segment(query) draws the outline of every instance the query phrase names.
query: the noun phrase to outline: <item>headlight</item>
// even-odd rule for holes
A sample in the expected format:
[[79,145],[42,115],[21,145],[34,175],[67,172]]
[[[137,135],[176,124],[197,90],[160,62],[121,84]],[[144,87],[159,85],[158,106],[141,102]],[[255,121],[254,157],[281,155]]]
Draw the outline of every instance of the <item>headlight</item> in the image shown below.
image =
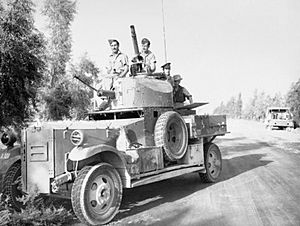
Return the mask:
[[4,132],[1,137],[1,141],[4,145],[9,146],[13,146],[13,145],[16,141],[16,137],[13,133],[9,132]]
[[84,135],[82,131],[78,130],[74,130],[71,134],[70,139],[72,144],[76,146],[78,146],[82,144],[83,144],[84,139]]

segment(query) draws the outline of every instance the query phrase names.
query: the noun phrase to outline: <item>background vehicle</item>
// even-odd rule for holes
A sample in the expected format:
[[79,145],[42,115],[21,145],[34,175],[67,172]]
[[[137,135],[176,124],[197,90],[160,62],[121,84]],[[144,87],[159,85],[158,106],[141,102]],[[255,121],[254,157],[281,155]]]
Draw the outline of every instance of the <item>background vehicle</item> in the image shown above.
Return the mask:
[[178,108],[174,108],[172,86],[165,80],[158,79],[159,74],[146,74],[139,71],[139,67],[134,67],[135,76],[118,79],[114,84],[114,90],[100,90],[98,94],[106,96],[111,104],[109,110],[90,112],[86,121],[45,122],[37,126],[33,125],[24,130],[22,158],[22,177],[25,190],[37,189],[42,193],[59,195],[63,197],[71,197],[73,209],[78,218],[86,224],[91,225],[105,224],[112,220],[117,213],[121,203],[123,188],[131,188],[167,179],[188,173],[197,172],[204,182],[216,182],[221,174],[222,164],[221,153],[218,146],[212,142],[217,136],[227,134],[226,116],[221,115],[217,116],[197,115],[194,109],[206,103],[196,103]]
[[20,150],[21,150],[20,144],[17,143],[17,138],[15,134],[11,131],[7,131],[0,135],[1,139],[0,148],[0,189],[4,197],[2,198],[8,198],[9,203],[14,209],[19,210],[23,205],[17,199],[22,196],[21,185],[21,154]]
[[289,108],[285,107],[270,107],[267,109],[265,123],[266,128],[271,129],[276,128],[281,129],[285,129],[289,130],[294,129],[295,124],[294,123],[292,113],[291,113]]

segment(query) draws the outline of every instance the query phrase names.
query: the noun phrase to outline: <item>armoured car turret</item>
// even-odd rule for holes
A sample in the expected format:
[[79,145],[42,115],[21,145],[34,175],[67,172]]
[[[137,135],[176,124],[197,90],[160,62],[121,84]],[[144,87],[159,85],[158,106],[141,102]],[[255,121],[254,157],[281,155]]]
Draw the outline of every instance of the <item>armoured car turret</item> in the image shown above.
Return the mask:
[[[194,109],[204,103],[197,103],[174,109],[171,85],[158,74],[148,74],[142,71],[142,67],[135,66],[130,77],[116,79],[112,90],[97,90],[98,95],[107,97],[111,104],[106,110],[90,112],[86,121],[52,122],[45,122],[40,125],[32,126],[24,131],[23,172],[23,180],[26,190],[36,187],[42,193],[71,197],[73,209],[79,219],[89,225],[95,225],[104,224],[112,220],[117,213],[122,199],[123,188],[131,188],[189,173],[198,172],[202,180],[206,182],[216,182],[220,176],[222,165],[221,153],[218,146],[213,143],[214,138],[227,132],[226,116],[217,116],[197,115]],[[132,65],[137,65],[141,62],[137,61]]]

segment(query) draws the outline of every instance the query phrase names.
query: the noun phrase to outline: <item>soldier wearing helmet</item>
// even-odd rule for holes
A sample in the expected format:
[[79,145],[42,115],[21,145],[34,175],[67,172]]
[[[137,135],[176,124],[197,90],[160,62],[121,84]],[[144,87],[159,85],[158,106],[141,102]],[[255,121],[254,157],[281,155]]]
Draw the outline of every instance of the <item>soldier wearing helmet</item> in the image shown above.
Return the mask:
[[193,102],[192,96],[187,90],[187,89],[179,85],[182,79],[182,77],[178,74],[173,76],[173,95],[174,105],[177,106],[183,105],[184,102],[187,98],[189,101],[191,105]]

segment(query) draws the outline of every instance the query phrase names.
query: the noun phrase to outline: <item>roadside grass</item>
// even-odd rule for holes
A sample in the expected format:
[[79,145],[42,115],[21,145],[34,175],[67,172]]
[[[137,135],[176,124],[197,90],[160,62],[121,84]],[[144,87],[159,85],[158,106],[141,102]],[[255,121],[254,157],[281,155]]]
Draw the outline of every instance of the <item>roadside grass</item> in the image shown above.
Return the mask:
[[8,205],[8,200],[3,198],[3,194],[0,194],[0,225],[11,226],[25,225],[28,226],[43,226],[66,225],[70,222],[74,221],[75,217],[73,213],[69,210],[62,206],[58,206],[50,202],[50,203],[45,199],[37,192],[32,192],[18,201],[22,201],[25,205],[25,208],[18,212]]

